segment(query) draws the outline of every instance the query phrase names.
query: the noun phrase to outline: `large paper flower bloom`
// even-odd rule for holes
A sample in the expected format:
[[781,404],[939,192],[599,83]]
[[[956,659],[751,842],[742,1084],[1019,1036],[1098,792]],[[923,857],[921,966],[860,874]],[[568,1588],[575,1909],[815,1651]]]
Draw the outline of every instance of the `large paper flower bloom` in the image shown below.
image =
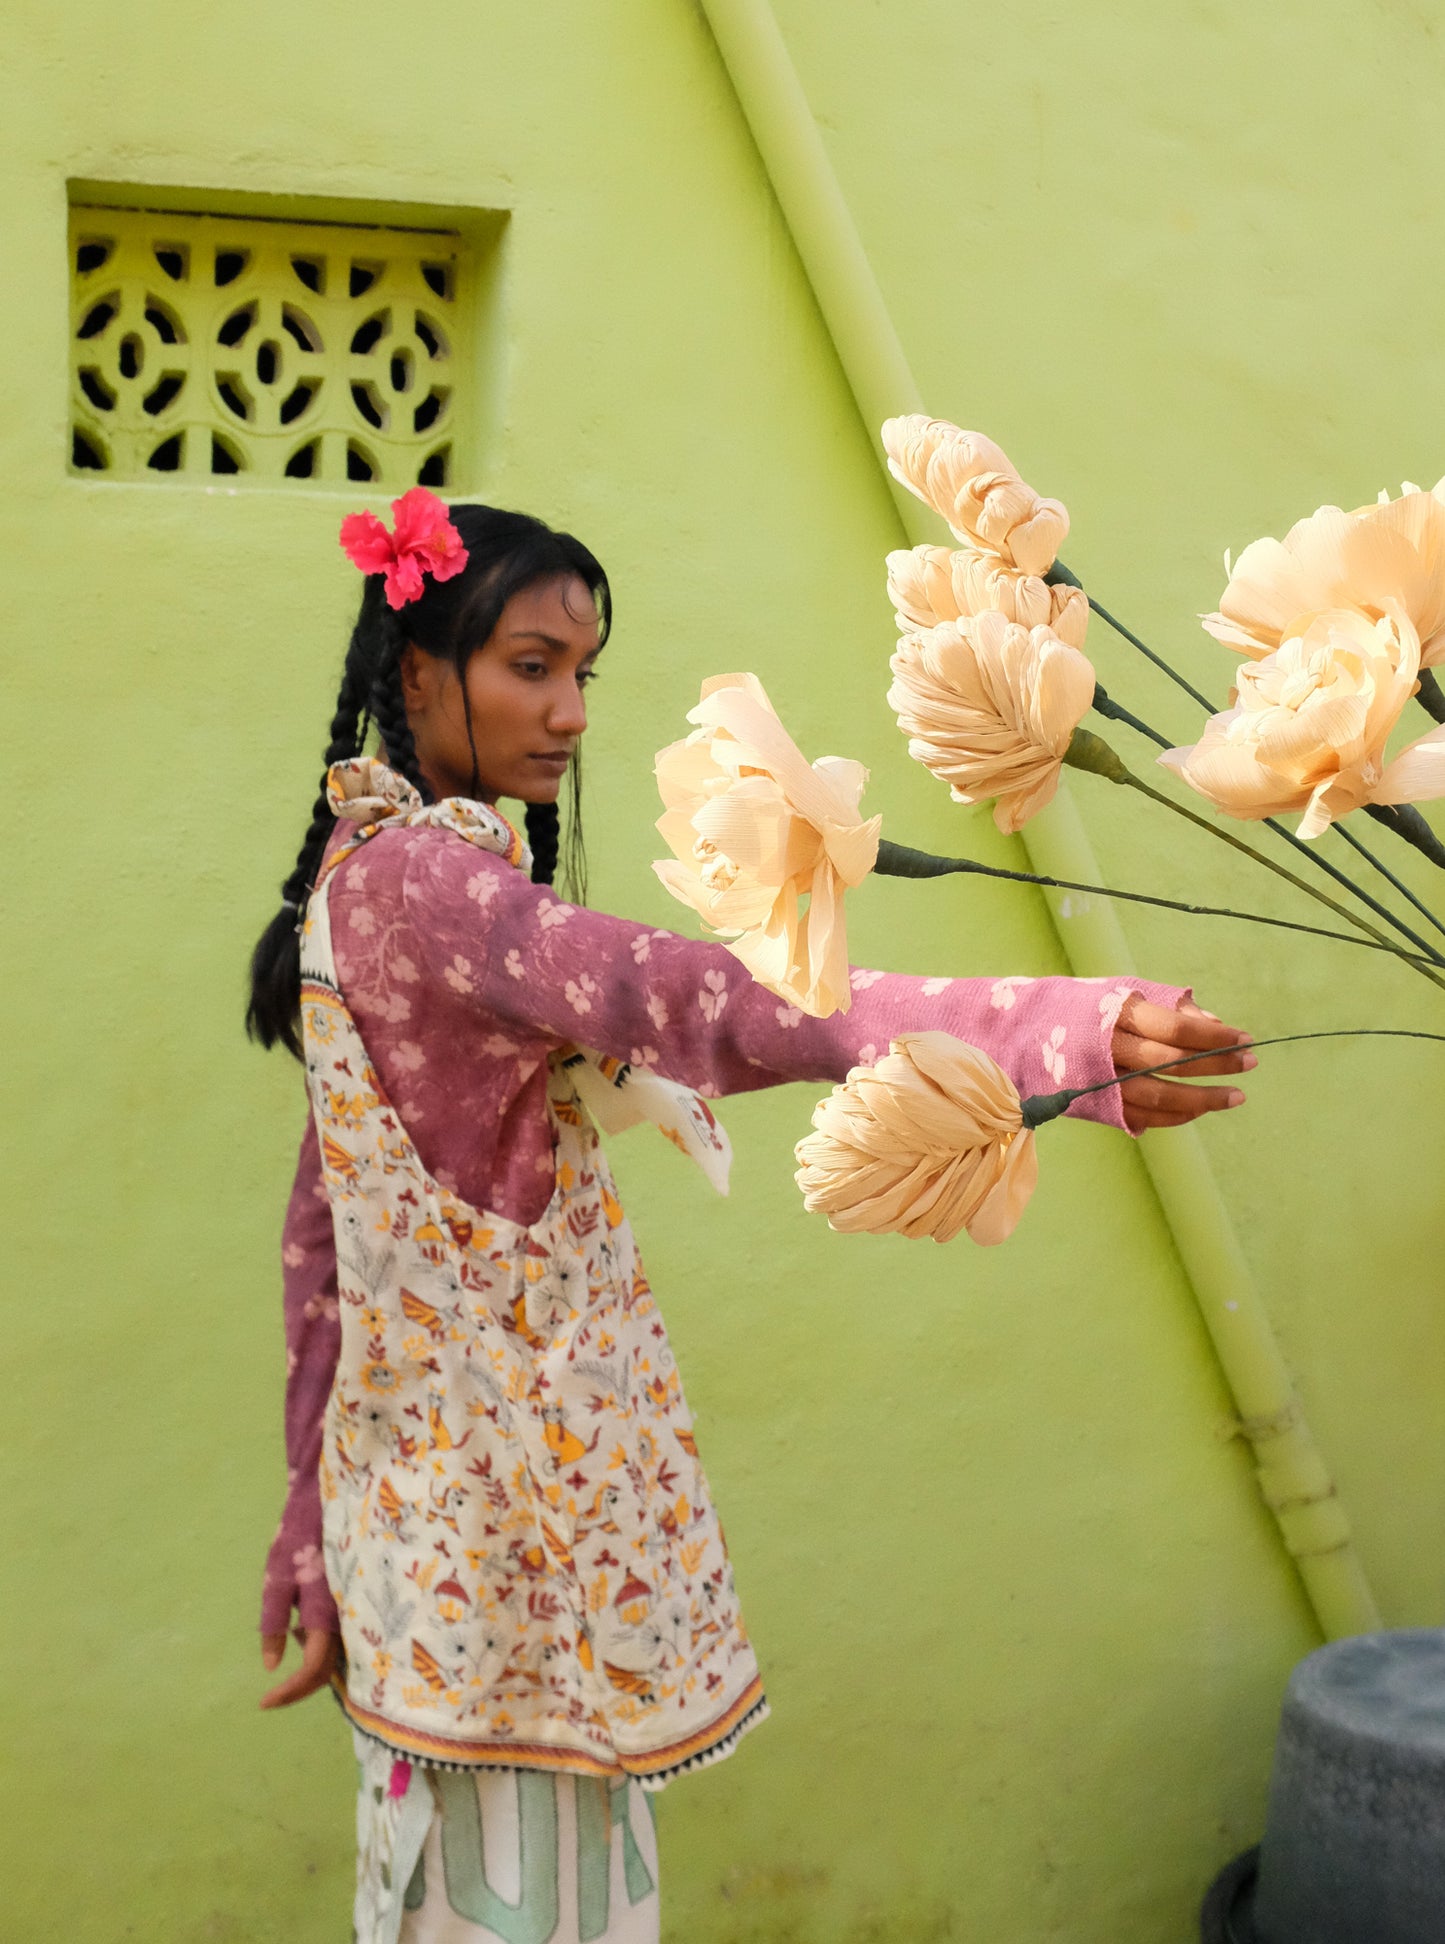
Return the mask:
[[976,551],[925,545],[888,554],[888,590],[901,630],[927,629],[943,622],[994,611],[1026,627],[1045,626],[1070,646],[1082,649],[1089,619],[1088,599],[1080,587],[1051,585],[1038,575],[1023,574],[1002,564],[996,557]]
[[1033,1133],[1023,1127],[1019,1095],[1006,1074],[983,1052],[942,1032],[901,1035],[875,1066],[855,1068],[813,1111],[814,1132],[796,1145],[797,1181],[809,1210],[823,1212],[835,1230],[952,1239],[964,1228],[978,1244],[995,1245],[1010,1236],[1037,1183],[1037,1159]]
[[904,637],[891,661],[894,679],[887,696],[909,741],[909,753],[949,784],[956,801],[996,798],[994,818],[1001,831],[1015,832],[1053,797],[1069,741],[1093,698],[1095,674],[1087,658],[1043,627],[1026,628],[990,611]]
[[1445,727],[1437,728],[1386,763],[1386,742],[1415,686],[1419,660],[1418,639],[1408,621],[1371,620],[1352,610],[1336,610],[1302,618],[1274,653],[1241,667],[1233,708],[1211,717],[1198,744],[1165,752],[1158,760],[1221,810],[1238,819],[1259,819],[1297,808],[1304,811],[1298,835],[1315,837],[1333,821],[1366,803],[1404,803],[1445,795]]
[[858,762],[827,756],[810,765],[789,738],[755,676],[734,673],[704,681],[700,703],[687,718],[698,726],[691,735],[659,752],[655,769],[666,812],[656,824],[677,861],[658,861],[653,867],[669,892],[701,914],[758,981],[810,1015],[823,1017],[851,1005],[842,891],[862,881],[876,862],[881,817],[863,821],[858,806],[869,772]]
[[1329,505],[1292,527],[1282,542],[1266,537],[1247,545],[1234,564],[1218,611],[1202,618],[1205,627],[1222,644],[1255,659],[1273,653],[1301,618],[1329,609],[1356,608],[1372,620],[1394,616],[1406,617],[1419,638],[1422,667],[1445,661],[1445,507],[1442,481],[1432,493],[1408,485],[1398,501],[1382,495],[1379,502],[1348,513]]
[[1028,575],[1041,575],[1051,566],[1069,529],[1068,513],[1060,501],[1041,497],[1021,479],[1002,450],[982,434],[964,431],[944,421],[916,414],[885,421],[881,434],[893,476],[939,513],[960,539],[996,556],[1006,565]]

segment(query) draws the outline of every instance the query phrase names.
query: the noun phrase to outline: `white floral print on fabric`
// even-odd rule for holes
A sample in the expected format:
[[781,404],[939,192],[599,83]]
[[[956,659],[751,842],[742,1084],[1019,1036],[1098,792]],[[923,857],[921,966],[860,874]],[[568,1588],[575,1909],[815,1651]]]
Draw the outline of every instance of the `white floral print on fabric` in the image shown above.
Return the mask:
[[719,971],[711,970],[704,975],[704,983],[697,996],[697,1003],[705,1019],[711,1024],[718,1019],[726,1005],[728,997],[726,975]]
[[1040,1047],[1045,1067],[1051,1079],[1058,1085],[1063,1085],[1066,1078],[1066,1061],[1062,1050],[1066,1037],[1066,1028],[1061,1025],[1055,1027]]
[[1016,1002],[1020,989],[1025,988],[1033,982],[1030,978],[1019,975],[1011,975],[993,981],[990,990],[990,1006],[998,1010],[1012,1010]]

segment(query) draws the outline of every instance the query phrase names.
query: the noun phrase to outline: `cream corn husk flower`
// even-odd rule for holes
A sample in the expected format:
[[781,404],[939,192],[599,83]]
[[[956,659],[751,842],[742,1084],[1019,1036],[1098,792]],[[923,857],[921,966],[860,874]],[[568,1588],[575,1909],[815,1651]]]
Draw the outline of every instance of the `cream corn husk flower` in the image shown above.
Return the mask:
[[797,1181],[809,1210],[823,1212],[834,1229],[844,1232],[896,1233],[948,1242],[964,1229],[981,1245],[999,1244],[1012,1233],[1037,1183],[1037,1156],[1033,1132],[1023,1127],[1019,1095],[1006,1074],[983,1052],[942,1032],[902,1034],[875,1065],[855,1068],[813,1111],[814,1132],[796,1145]]
[[1001,448],[981,433],[963,431],[946,421],[915,414],[887,420],[881,431],[891,473],[920,499],[940,514],[960,540],[998,557],[1003,564],[1028,575],[1041,575],[1053,564],[1069,528],[1068,513],[1060,501],[1041,497],[1022,480]]
[[1256,659],[1274,652],[1300,617],[1335,608],[1356,608],[1372,620],[1394,615],[1406,616],[1420,640],[1420,665],[1431,667],[1445,658],[1445,482],[1429,493],[1407,484],[1397,501],[1382,493],[1379,502],[1347,512],[1327,505],[1293,526],[1282,541],[1264,537],[1249,544],[1233,564],[1219,610],[1202,618],[1206,630],[1225,646]]
[[666,811],[656,825],[676,859],[653,864],[665,887],[719,932],[755,979],[801,1010],[821,1018],[851,1005],[842,892],[865,878],[876,862],[881,816],[864,821],[858,806],[869,773],[862,764],[830,756],[809,764],[787,734],[755,676],[731,673],[704,681],[700,702],[687,718],[698,726],[691,735],[659,752],[655,771]]
[[1087,658],[1042,626],[1029,629],[992,610],[903,637],[891,661],[894,679],[887,696],[909,741],[909,753],[950,786],[953,798],[964,803],[995,797],[994,819],[1001,831],[1015,832],[1053,797],[1070,739],[1093,699],[1095,674]]
[[888,590],[901,630],[927,629],[940,623],[994,610],[1027,627],[1045,626],[1071,646],[1082,649],[1089,619],[1088,599],[1081,588],[1062,585],[1052,586],[1040,576],[1009,569],[993,556],[971,550],[922,545],[888,554]]
[[1419,641],[1408,621],[1370,620],[1352,609],[1337,609],[1299,619],[1275,653],[1241,667],[1233,707],[1210,718],[1199,744],[1165,752],[1158,760],[1227,814],[1247,821],[1303,809],[1298,835],[1316,837],[1333,821],[1367,803],[1401,804],[1445,795],[1445,727],[1437,728],[1386,762],[1386,742],[1415,686],[1419,662]]

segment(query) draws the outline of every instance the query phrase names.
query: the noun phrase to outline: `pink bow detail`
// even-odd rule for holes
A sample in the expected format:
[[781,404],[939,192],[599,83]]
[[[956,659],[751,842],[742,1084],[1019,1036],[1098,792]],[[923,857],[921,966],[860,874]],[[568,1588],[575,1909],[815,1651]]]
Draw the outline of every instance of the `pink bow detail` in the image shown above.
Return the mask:
[[395,528],[391,531],[370,511],[348,514],[340,527],[340,543],[349,558],[364,574],[385,574],[385,597],[391,609],[398,609],[422,595],[425,574],[443,582],[462,572],[468,558],[467,550],[442,501],[424,487],[414,487],[391,504]]

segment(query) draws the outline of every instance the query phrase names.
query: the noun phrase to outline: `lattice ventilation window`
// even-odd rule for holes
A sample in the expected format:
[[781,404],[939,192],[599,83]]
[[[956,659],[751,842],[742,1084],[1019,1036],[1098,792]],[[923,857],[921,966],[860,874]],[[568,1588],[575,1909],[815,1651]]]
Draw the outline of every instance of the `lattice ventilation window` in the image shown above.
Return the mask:
[[466,243],[456,234],[72,207],[72,468],[110,480],[206,479],[238,475],[268,486],[373,484],[385,488],[453,485],[466,434],[471,264]]

